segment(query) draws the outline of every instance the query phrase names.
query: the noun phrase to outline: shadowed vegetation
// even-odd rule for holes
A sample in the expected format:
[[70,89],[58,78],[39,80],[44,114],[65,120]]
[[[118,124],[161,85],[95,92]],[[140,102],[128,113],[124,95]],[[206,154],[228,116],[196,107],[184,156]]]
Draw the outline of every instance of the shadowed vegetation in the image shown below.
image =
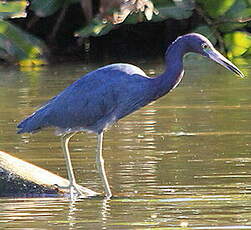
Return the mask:
[[[18,0],[14,1],[0,1],[0,59],[10,63],[18,63],[23,66],[38,65],[45,64],[48,57],[63,56],[79,57],[100,54],[119,57],[122,52],[124,56],[139,55],[143,56],[159,54],[176,36],[189,32],[199,32],[206,36],[232,59],[247,57],[251,55],[251,38],[249,33],[250,29],[251,4],[249,0],[155,0],[74,0]],[[145,51],[138,52],[139,47]]]

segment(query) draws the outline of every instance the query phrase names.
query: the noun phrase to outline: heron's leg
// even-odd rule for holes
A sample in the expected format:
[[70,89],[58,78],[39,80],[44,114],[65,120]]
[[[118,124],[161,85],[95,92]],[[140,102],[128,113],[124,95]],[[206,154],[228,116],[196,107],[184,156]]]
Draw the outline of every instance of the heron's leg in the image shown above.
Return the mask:
[[70,138],[76,133],[69,133],[64,135],[61,138],[61,143],[65,159],[66,163],[68,178],[70,183],[68,188],[70,189],[70,193],[73,194],[74,190],[80,195],[83,193],[77,188],[77,186],[75,178],[71,161],[69,150],[68,146]]
[[104,186],[105,192],[105,193],[108,198],[112,196],[112,195],[107,178],[104,165],[104,160],[102,154],[102,148],[103,136],[103,132],[101,132],[97,137],[97,147],[96,160],[96,164],[100,175]]

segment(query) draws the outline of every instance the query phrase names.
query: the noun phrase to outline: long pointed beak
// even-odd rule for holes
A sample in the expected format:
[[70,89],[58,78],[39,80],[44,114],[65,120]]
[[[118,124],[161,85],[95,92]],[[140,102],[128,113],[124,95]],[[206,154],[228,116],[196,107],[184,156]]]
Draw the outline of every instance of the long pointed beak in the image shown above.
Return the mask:
[[226,68],[238,75],[242,78],[244,78],[245,77],[243,73],[232,63],[216,50],[214,49],[209,49],[211,50],[207,50],[206,53],[208,54],[209,58],[213,60]]

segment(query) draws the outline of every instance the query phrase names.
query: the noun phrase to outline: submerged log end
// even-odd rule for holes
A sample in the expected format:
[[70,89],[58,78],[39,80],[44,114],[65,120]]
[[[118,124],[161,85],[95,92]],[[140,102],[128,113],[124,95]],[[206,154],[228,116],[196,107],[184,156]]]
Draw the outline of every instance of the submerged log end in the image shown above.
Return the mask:
[[[66,187],[70,184],[68,180],[46,170],[27,162],[12,156],[10,154],[0,151],[0,196],[3,197],[39,197],[64,196],[69,196],[69,189],[65,189],[62,187]],[[83,192],[83,196],[87,197],[99,195],[97,193],[89,189],[82,186],[78,185],[80,190]]]

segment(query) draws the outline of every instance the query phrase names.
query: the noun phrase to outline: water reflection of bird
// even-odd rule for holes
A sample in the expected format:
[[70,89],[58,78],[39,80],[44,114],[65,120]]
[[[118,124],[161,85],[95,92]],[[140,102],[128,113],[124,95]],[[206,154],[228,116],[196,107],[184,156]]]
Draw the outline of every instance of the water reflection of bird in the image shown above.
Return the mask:
[[114,64],[105,66],[89,73],[82,77],[50,100],[43,106],[21,122],[17,127],[19,128],[18,133],[31,132],[35,132],[45,127],[54,126],[61,135],[62,147],[66,162],[68,177],[70,182],[69,187],[72,194],[81,194],[76,184],[68,148],[69,139],[77,132],[84,131],[90,131],[97,134],[97,146],[96,161],[99,172],[103,182],[106,196],[109,197],[112,195],[104,168],[104,161],[102,155],[102,149],[103,133],[105,129],[120,119],[164,95],[177,86],[183,76],[183,56],[189,52],[193,52],[209,58],[218,63],[242,77],[245,77],[240,70],[217,51],[214,48],[208,39],[199,34],[191,33],[178,38],[170,45],[165,54],[165,72],[158,76],[153,78],[148,77],[141,69],[133,65],[127,64]]

